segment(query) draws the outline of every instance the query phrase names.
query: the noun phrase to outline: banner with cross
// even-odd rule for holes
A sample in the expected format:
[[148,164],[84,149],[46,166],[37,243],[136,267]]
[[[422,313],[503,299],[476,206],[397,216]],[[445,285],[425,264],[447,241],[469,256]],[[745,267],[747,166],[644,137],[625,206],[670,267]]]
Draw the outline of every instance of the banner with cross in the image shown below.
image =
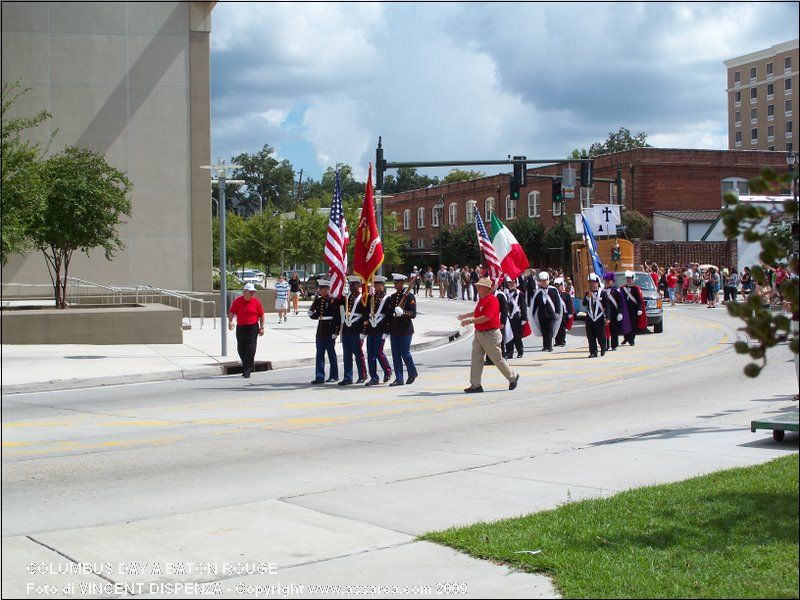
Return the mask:
[[[617,236],[617,228],[621,223],[620,205],[610,205],[602,204],[600,205],[594,205],[582,211],[583,216],[591,227],[595,236]],[[583,228],[580,215],[576,215],[576,229],[577,233],[582,234]]]

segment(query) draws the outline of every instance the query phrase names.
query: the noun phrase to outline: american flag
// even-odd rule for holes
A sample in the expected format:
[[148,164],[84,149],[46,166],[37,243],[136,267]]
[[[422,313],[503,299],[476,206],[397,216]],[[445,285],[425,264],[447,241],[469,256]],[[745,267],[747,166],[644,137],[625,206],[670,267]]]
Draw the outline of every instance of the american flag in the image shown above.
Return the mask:
[[330,212],[330,217],[328,225],[325,249],[325,262],[329,265],[330,292],[333,297],[340,297],[343,291],[347,273],[347,246],[349,242],[349,235],[343,211],[339,174],[337,170],[335,181],[335,187]]
[[474,209],[476,229],[479,245],[484,254],[489,271],[491,279],[495,281],[502,276],[503,272],[487,231],[485,227],[479,211],[475,205]]

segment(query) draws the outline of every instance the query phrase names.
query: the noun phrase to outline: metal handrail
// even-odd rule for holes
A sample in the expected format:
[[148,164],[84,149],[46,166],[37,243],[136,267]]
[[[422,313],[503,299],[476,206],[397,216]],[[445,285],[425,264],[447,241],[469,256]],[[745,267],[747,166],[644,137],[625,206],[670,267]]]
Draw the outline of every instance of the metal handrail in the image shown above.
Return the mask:
[[[128,288],[136,293],[137,303],[139,300],[140,291],[143,298],[154,297],[157,293],[159,296],[159,302],[163,303],[163,296],[174,298],[181,301],[185,300],[189,302],[188,309],[190,322],[193,317],[192,307],[194,302],[198,302],[201,304],[200,317],[200,328],[204,327],[204,322],[205,304],[213,304],[213,326],[216,330],[216,302],[212,300],[204,300],[200,298],[196,298],[181,292],[148,286],[139,285]],[[180,301],[178,308],[183,312],[183,305]]]

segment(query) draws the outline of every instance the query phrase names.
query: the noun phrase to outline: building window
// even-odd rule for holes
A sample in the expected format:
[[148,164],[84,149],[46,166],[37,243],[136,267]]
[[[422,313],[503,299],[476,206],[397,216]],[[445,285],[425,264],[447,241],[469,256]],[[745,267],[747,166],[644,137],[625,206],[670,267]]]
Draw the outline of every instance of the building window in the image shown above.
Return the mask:
[[787,99],[789,100],[785,100],[784,110],[787,117],[792,115],[792,103],[791,99]]
[[752,130],[751,128],[751,141],[753,140],[757,140],[758,138],[758,130],[757,128],[753,128]]
[[553,216],[560,216],[562,213],[562,208],[563,202],[553,202],[552,212]]
[[457,211],[458,205],[454,202],[449,204],[448,211],[448,222],[450,226],[455,226],[457,223]]
[[768,141],[774,141],[774,126],[770,125],[769,127],[768,125]]
[[790,95],[792,90],[792,79],[788,78],[784,80],[784,91],[785,95]]
[[593,199],[593,195],[594,187],[590,188],[580,188],[580,205],[581,209],[586,209],[590,207],[592,203]]
[[741,91],[735,91],[734,94],[734,100],[737,106],[741,103]]
[[767,98],[768,100],[773,98],[774,96],[774,84],[770,83],[768,84],[767,85]]
[[791,57],[787,56],[784,60],[784,71],[791,71],[792,67],[791,61]]
[[507,195],[505,201],[506,211],[506,220],[512,220],[516,218],[516,201],[511,200],[510,195]]
[[752,124],[756,124],[757,122],[757,109],[755,108],[751,108],[750,113],[750,123]]
[[741,114],[740,110],[735,112],[734,122],[736,127],[739,127],[741,124]]
[[418,249],[424,249],[425,247],[425,242],[424,238],[419,238],[417,242],[417,245]]
[[530,191],[527,197],[528,207],[528,218],[539,218],[541,215],[540,211],[541,205],[541,195],[539,191]]
[[774,145],[772,146],[768,146],[767,150],[770,151],[775,151],[775,147]]
[[742,141],[742,133],[741,131],[737,131],[735,134],[735,142],[737,143],[741,143]]
[[485,201],[485,222],[491,222],[491,216],[493,212],[494,208],[494,197],[488,197]]
[[740,71],[736,71],[735,73],[734,71],[734,83],[737,84],[741,83],[741,73]]
[[411,213],[410,209],[405,209],[403,212],[403,229],[405,230],[409,230],[410,228],[410,213]]
[[425,211],[424,207],[419,207],[417,210],[417,227],[420,228],[424,228],[425,224]]
[[757,99],[757,87],[756,89],[755,87],[750,89],[750,99],[751,103],[753,103],[758,100]]
[[766,68],[766,72],[767,76],[769,76],[773,75],[773,73],[774,63],[770,62],[771,63],[767,63]]
[[774,104],[771,104],[767,106],[767,116],[768,120],[774,120]]
[[749,187],[747,179],[736,177],[729,177],[731,178],[726,178],[721,181],[721,193],[724,194],[729,192],[733,192],[741,196],[744,195],[749,195]]
[[440,217],[439,213],[440,209],[436,206],[432,207],[431,220],[431,226],[435,228],[440,226]]
[[472,200],[468,200],[466,204],[466,223],[471,224],[475,221],[474,217],[474,213],[476,206],[476,201]]
[[756,67],[751,67],[750,70],[750,81],[752,82],[756,80],[757,76],[757,71]]
[[791,121],[787,121],[785,125],[786,138],[788,138],[792,137],[793,129],[793,122]]
[[787,142],[786,145],[786,152],[792,152],[793,150],[792,144],[791,142]]

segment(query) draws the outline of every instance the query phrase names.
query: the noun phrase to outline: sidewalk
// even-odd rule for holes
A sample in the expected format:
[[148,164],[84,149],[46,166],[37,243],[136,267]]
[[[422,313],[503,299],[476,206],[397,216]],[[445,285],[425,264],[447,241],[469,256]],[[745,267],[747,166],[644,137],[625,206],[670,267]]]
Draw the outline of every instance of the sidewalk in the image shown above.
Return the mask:
[[[191,379],[222,375],[224,363],[239,363],[234,331],[227,331],[227,356],[221,356],[221,333],[218,322],[207,318],[202,329],[198,318],[193,320],[192,329],[183,331],[183,344],[125,345],[2,345],[2,394],[11,394],[179,379]],[[300,302],[299,315],[289,315],[288,322],[277,324],[277,313],[267,313],[265,335],[259,339],[256,361],[270,361],[275,369],[314,364],[316,322],[306,316],[311,301]],[[471,301],[451,301],[418,297],[418,315],[414,322],[415,330],[412,351],[443,345],[471,331],[471,327],[461,329],[455,316],[475,306]],[[337,352],[341,357],[341,346],[337,342]]]

